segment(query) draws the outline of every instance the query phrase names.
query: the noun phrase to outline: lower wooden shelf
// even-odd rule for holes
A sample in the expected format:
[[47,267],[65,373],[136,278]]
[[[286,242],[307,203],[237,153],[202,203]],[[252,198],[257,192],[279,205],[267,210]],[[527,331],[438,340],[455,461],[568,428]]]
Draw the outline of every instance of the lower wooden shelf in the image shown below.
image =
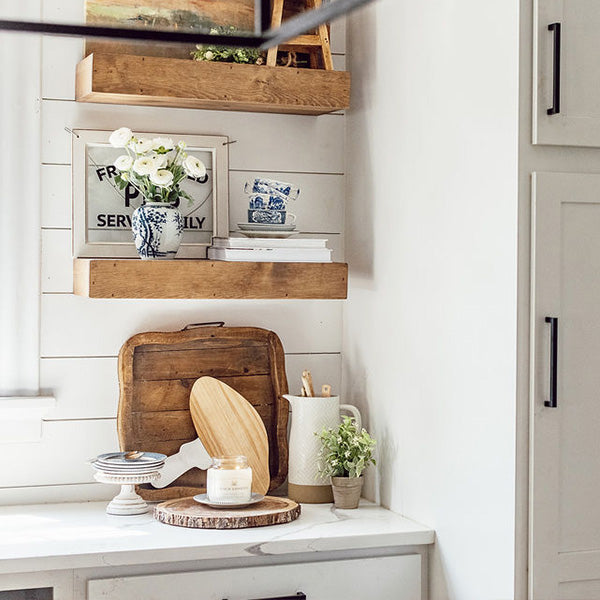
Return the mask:
[[111,298],[132,299],[137,298],[162,299],[347,299],[347,278],[348,266],[344,263],[297,263],[233,262],[202,260],[156,260],[144,261],[137,259],[74,259],[74,294],[92,298]]

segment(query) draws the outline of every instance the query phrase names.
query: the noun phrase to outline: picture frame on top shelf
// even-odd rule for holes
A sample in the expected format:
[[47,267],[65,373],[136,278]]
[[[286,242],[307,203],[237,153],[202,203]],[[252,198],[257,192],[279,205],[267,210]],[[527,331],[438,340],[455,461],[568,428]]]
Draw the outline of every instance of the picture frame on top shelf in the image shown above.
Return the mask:
[[[114,181],[114,176],[119,173],[113,165],[116,158],[124,153],[123,148],[113,148],[108,141],[111,131],[75,129],[73,135],[72,183],[73,187],[72,226],[72,250],[74,258],[138,258],[131,228],[131,214],[141,203],[142,197],[134,187],[128,186],[121,191]],[[136,135],[149,138],[168,137],[176,142],[183,141],[186,145],[186,152],[200,159],[206,166],[207,176],[200,181],[188,177],[181,187],[192,197],[192,202],[182,198],[178,207],[184,218],[183,240],[176,258],[205,258],[213,237],[227,237],[229,233],[228,146],[230,139],[226,136],[184,135],[179,134],[135,131]]]

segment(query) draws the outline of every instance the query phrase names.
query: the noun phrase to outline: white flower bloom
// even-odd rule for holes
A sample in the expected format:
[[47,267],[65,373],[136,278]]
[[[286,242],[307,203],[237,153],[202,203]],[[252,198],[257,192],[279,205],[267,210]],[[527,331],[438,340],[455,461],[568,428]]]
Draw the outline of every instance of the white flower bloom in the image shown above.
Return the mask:
[[154,184],[160,187],[167,187],[172,184],[174,178],[173,173],[165,169],[161,169],[151,175],[150,176],[150,181]]
[[186,174],[191,177],[196,178],[203,178],[206,174],[206,168],[203,162],[196,157],[189,155],[185,159],[183,163],[183,167]]
[[156,154],[154,154],[149,157],[154,161],[157,170],[162,169],[167,166],[168,160],[166,156],[167,155],[161,154],[162,155]]
[[133,158],[127,155],[121,155],[115,160],[114,165],[118,170],[122,172],[127,171],[132,167],[133,163]]
[[150,175],[154,174],[157,170],[156,163],[152,158],[148,157],[143,157],[137,159],[133,164],[133,170],[138,174],[142,176]]
[[109,142],[113,147],[120,148],[125,148],[132,138],[133,134],[129,128],[123,127],[112,132],[109,138]]
[[213,51],[207,50],[204,56],[205,60],[210,61],[212,61],[214,58],[214,53],[212,52]]
[[157,137],[152,140],[153,148],[155,150],[161,149],[165,151],[171,151],[175,146],[173,140],[169,138],[161,137]]
[[143,154],[153,149],[153,140],[146,138],[139,138],[135,143],[135,152],[138,154]]

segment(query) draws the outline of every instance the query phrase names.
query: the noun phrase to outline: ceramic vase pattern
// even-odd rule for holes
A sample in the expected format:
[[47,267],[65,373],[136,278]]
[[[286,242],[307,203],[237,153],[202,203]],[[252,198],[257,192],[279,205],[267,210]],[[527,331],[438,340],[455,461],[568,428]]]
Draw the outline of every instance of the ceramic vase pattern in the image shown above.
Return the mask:
[[318,457],[321,446],[321,442],[315,433],[320,433],[323,428],[337,428],[341,421],[340,410],[345,410],[351,412],[357,422],[358,428],[362,427],[360,412],[352,405],[339,404],[339,396],[325,397],[307,397],[284,395],[292,407],[292,413],[289,446],[289,458],[288,477],[289,487],[288,496],[296,501],[307,503],[320,503],[334,501],[329,477],[323,478],[318,474]]
[[134,211],[132,217],[132,227],[136,249],[141,259],[145,260],[152,259],[171,259],[175,257],[181,243],[183,232],[183,218],[179,210],[168,204],[157,202],[147,202]]

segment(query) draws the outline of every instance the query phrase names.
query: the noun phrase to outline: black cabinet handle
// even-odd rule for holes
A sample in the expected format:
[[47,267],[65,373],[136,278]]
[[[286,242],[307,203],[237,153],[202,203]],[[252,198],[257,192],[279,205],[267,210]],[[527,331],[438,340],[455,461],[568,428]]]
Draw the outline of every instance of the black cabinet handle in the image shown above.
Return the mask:
[[553,32],[553,79],[552,102],[552,106],[547,109],[547,114],[550,115],[560,114],[560,93],[561,61],[561,23],[556,22],[548,25],[548,30]]
[[558,405],[557,394],[558,372],[558,318],[546,316],[545,322],[550,324],[551,328],[550,347],[550,398],[544,402],[545,407],[556,408]]
[[[302,593],[303,592],[298,592],[297,594],[286,596],[281,596],[268,598],[256,599],[254,600],[306,600],[307,598],[306,594]],[[222,600],[226,600],[228,599],[224,599]]]

